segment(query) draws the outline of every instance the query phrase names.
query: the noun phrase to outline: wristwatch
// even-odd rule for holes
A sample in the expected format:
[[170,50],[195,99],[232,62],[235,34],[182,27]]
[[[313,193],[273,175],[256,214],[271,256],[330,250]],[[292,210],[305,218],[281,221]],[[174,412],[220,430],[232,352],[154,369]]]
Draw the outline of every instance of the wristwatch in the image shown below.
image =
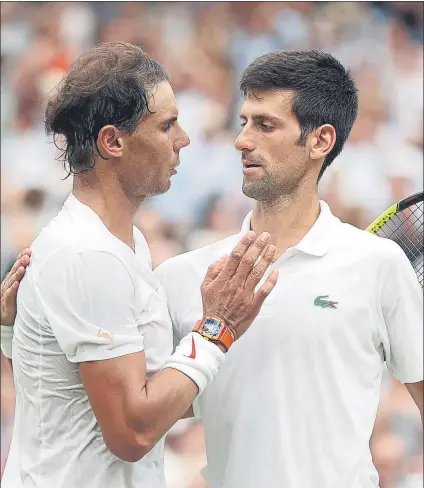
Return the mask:
[[226,349],[228,351],[235,339],[233,334],[224,322],[220,318],[213,316],[206,316],[197,322],[193,330],[203,336],[205,339],[215,343],[219,343],[223,345]]

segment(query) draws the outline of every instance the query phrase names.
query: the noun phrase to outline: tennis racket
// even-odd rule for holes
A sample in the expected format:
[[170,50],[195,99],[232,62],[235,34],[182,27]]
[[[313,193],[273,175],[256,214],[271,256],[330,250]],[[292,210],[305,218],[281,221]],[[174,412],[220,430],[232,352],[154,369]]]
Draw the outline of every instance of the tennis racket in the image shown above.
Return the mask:
[[424,249],[423,234],[424,230],[423,213],[423,204],[424,192],[419,192],[408,197],[396,203],[390,207],[371,223],[365,230],[369,232],[395,241],[403,250],[412,264],[418,279],[423,288],[423,276],[424,264],[423,257]]

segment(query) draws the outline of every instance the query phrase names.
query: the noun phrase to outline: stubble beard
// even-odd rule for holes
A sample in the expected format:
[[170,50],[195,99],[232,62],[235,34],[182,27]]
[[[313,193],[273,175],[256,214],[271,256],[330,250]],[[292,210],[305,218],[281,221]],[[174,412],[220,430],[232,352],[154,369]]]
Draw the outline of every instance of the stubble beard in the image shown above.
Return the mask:
[[303,175],[300,177],[291,179],[279,180],[269,174],[265,174],[261,179],[254,181],[243,179],[242,192],[248,197],[260,202],[270,202],[278,200],[283,197],[287,197],[294,194],[298,188]]

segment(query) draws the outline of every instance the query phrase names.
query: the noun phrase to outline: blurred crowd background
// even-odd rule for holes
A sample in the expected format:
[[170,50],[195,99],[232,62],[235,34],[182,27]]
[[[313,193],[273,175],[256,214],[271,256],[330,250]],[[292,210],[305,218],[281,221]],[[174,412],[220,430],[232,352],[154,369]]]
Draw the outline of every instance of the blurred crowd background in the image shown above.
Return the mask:
[[[391,203],[423,187],[423,2],[62,2],[1,2],[1,276],[5,276],[20,249],[29,245],[39,231],[59,209],[71,188],[72,178],[66,178],[55,146],[44,137],[43,108],[49,92],[81,52],[101,41],[120,40],[140,45],[168,70],[177,96],[181,124],[191,137],[191,145],[182,151],[180,167],[169,192],[144,204],[135,220],[149,241],[155,266],[166,258],[238,232],[243,218],[253,204],[241,192],[241,162],[232,144],[239,130],[238,112],[241,104],[238,88],[238,79],[243,69],[257,56],[275,49],[321,49],[334,55],[352,70],[360,90],[360,114],[345,149],[324,176],[321,185],[322,196],[342,220],[363,228]],[[422,433],[418,411],[402,385],[387,376],[384,381],[381,404],[371,444],[374,460],[380,473],[382,488],[417,488],[423,486],[423,456]],[[202,425],[195,420],[179,421],[167,436],[166,471],[169,488],[207,488],[198,473],[205,463]],[[1,385],[1,468],[5,465],[13,421],[14,399],[13,381],[8,365],[2,355]]]

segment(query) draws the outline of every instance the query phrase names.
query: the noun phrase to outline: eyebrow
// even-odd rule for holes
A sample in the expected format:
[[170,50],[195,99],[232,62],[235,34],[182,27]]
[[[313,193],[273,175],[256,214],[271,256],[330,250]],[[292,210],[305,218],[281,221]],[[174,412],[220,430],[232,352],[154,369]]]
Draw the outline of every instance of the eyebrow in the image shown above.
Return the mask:
[[160,122],[162,124],[168,124],[174,122],[175,122],[179,119],[178,118],[177,116],[174,116],[170,117]]
[[[268,114],[254,113],[251,115],[251,119],[257,122],[259,121],[260,122],[265,120],[276,123],[281,122],[281,120],[279,117]],[[239,118],[247,120],[246,116],[240,113]]]

